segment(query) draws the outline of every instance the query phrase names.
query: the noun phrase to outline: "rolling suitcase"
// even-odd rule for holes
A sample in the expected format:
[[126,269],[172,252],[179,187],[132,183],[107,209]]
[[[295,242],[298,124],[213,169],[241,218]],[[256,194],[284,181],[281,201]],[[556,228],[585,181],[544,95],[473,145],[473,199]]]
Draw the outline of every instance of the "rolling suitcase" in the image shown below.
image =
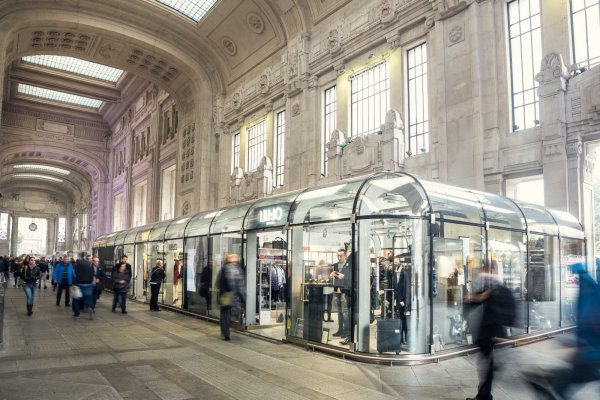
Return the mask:
[[[402,323],[401,319],[396,319],[394,311],[394,297],[392,291],[392,314],[391,312],[392,318],[377,320],[377,330],[376,334],[377,342],[377,353],[392,352],[399,354],[401,351],[402,327]],[[385,312],[381,314],[385,318],[386,313]],[[393,290],[392,288],[387,290]]]

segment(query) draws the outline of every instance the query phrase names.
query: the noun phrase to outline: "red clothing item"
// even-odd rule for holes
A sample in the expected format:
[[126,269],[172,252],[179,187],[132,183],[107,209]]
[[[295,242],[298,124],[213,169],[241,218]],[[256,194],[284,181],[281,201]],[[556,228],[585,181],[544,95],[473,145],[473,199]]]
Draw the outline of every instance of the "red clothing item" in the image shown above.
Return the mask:
[[174,262],[173,273],[173,284],[178,284],[178,280],[180,279],[180,264],[179,260],[178,260]]

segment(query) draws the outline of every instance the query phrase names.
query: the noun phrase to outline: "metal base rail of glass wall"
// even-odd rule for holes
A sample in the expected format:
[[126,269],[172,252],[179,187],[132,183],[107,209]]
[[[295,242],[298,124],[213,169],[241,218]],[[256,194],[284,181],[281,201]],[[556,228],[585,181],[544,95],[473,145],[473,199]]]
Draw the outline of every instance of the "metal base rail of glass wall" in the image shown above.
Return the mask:
[[507,332],[509,339],[564,330],[575,325],[575,303],[578,291],[578,277],[570,267],[586,260],[584,232],[578,221],[570,214],[516,201],[495,195],[418,179],[408,174],[386,172],[271,197],[101,236],[94,243],[94,251],[106,266],[109,284],[112,267],[126,253],[133,270],[132,299],[150,301],[149,274],[158,259],[164,260],[167,278],[159,297],[159,303],[211,319],[219,319],[217,278],[227,252],[239,254],[246,274],[246,298],[241,310],[233,317],[238,328],[271,339],[304,344],[309,347],[371,362],[415,362],[439,359],[444,354],[463,354],[474,346],[478,310],[463,301],[468,294],[476,292],[480,273],[492,274],[510,288],[518,308],[517,321]]

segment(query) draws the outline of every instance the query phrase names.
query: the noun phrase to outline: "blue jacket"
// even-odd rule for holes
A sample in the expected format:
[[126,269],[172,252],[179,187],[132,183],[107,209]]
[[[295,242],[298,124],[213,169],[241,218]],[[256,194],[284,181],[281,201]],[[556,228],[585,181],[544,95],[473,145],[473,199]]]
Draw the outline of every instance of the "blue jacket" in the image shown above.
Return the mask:
[[62,282],[63,269],[67,267],[68,284],[73,285],[74,275],[73,265],[70,263],[65,266],[64,262],[60,262],[55,265],[53,272],[53,279],[59,284],[63,283]]

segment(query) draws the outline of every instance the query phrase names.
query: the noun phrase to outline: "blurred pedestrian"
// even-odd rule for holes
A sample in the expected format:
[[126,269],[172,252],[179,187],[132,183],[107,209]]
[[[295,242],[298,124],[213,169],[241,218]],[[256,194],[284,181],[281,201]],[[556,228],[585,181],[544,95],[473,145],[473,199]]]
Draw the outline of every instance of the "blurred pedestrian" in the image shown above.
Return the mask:
[[103,267],[100,263],[100,258],[96,256],[92,258],[92,265],[94,269],[95,282],[94,297],[94,309],[95,311],[95,306],[98,299],[99,299],[105,288],[105,280],[106,274]]
[[22,267],[21,274],[21,278],[24,282],[23,284],[24,290],[26,294],[27,300],[27,315],[31,316],[33,312],[33,308],[34,300],[38,282],[37,282],[41,275],[40,269],[37,265],[35,256],[28,257],[27,263]]
[[492,387],[494,371],[497,367],[494,363],[493,351],[497,338],[505,336],[504,326],[510,326],[514,323],[516,308],[515,302],[509,289],[500,283],[496,276],[488,273],[481,273],[473,280],[473,293],[465,298],[466,302],[475,305],[481,305],[482,312],[480,321],[470,321],[479,326],[475,327],[476,342],[481,352],[481,360],[479,368],[479,383],[477,396],[473,398],[467,398],[467,400],[492,400]]
[[241,309],[241,304],[244,302],[245,294],[244,273],[240,265],[240,257],[236,254],[230,253],[225,258],[225,263],[222,268],[218,279],[219,285],[219,294],[218,298],[220,307],[220,318],[221,336],[226,341],[230,341],[230,328],[232,312],[237,314]]
[[583,264],[579,263],[572,267],[573,271],[579,274],[579,291],[577,309],[577,341],[571,367],[558,369],[546,375],[533,373],[526,374],[526,378],[540,394],[543,393],[547,397],[554,400],[566,399],[571,397],[572,386],[586,384],[600,380],[600,287],[588,272]]
[[81,253],[80,257],[77,261],[74,268],[75,280],[75,284],[80,288],[82,296],[81,298],[72,300],[73,317],[79,317],[81,308],[85,308],[86,309],[90,319],[92,319],[94,310],[95,300],[94,302],[95,278],[94,269],[91,262],[87,258],[85,253]]
[[127,262],[121,262],[118,267],[118,271],[115,273],[113,273],[113,289],[114,295],[112,307],[112,312],[115,312],[118,300],[120,302],[121,310],[122,314],[127,314],[126,307],[126,303],[127,293],[129,286],[131,276],[127,270]]

